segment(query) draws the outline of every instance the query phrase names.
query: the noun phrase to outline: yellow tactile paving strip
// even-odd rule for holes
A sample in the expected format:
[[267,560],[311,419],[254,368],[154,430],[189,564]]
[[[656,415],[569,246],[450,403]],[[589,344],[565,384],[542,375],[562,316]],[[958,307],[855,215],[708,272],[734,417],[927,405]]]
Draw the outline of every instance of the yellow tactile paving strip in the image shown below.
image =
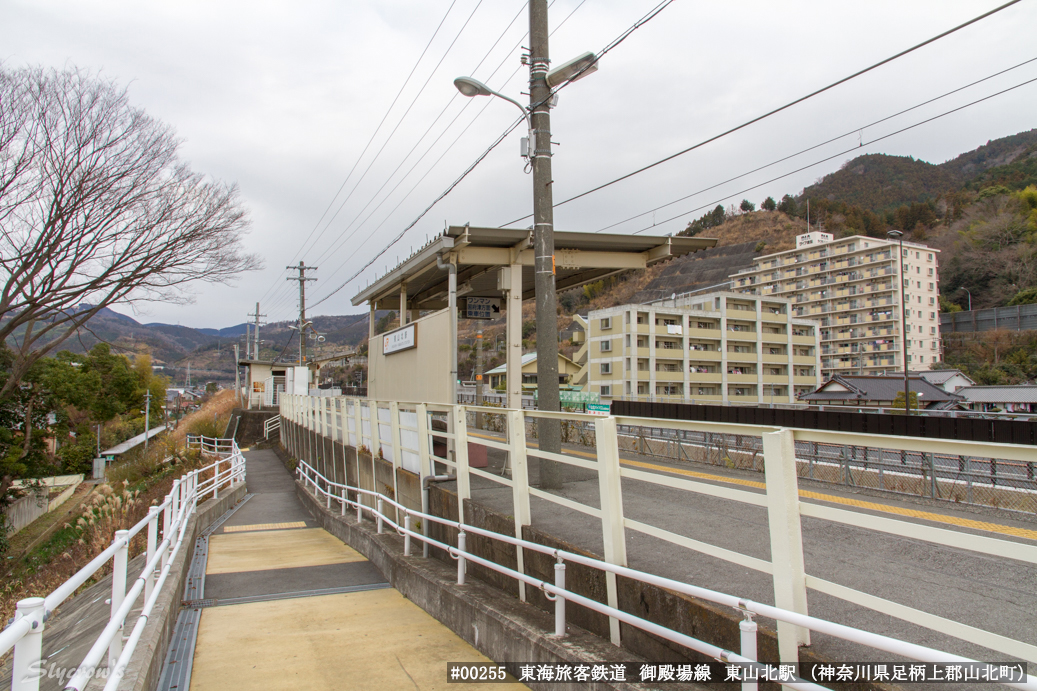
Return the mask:
[[210,539],[206,574],[234,573],[314,566],[364,561],[364,557],[322,529],[321,528],[213,535]]
[[296,522],[270,523],[232,526],[224,527],[222,532],[227,533],[248,532],[305,528],[307,524],[301,520]]
[[[206,608],[200,622],[191,678],[191,691],[271,689],[418,689],[425,691],[455,687],[447,683],[447,662],[490,662],[484,656],[393,588],[364,592]],[[528,688],[516,682],[509,684],[463,684],[465,691]]]
[[[888,505],[804,490],[799,490],[800,498],[829,502],[863,509],[915,518],[962,527],[1037,540],[1037,530],[1033,530],[924,511]],[[647,469],[722,483],[765,489],[765,483],[751,480],[694,471],[621,458],[622,465]],[[567,454],[596,458],[595,454],[573,450],[566,450]],[[498,438],[469,432],[469,436],[498,440]],[[528,445],[535,448],[535,442]]]

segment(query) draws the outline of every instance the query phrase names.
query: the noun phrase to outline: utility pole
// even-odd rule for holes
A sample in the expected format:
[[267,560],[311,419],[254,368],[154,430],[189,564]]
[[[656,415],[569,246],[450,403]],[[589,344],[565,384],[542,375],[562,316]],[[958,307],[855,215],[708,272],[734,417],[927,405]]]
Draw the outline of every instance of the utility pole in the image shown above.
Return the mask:
[[250,333],[251,325],[247,322],[245,323],[246,329],[246,337],[245,350],[246,358],[248,358],[251,350],[250,342],[251,343]]
[[259,359],[259,340],[260,318],[268,315],[260,314],[260,303],[256,302],[256,309],[254,314],[248,314],[247,316],[255,316],[255,322],[253,335],[254,345],[254,359],[258,361]]
[[240,383],[239,349],[239,345],[234,343],[234,350],[235,384],[236,396],[238,400],[239,407],[243,407],[242,397]]
[[[476,391],[475,402],[476,406],[483,406],[483,373],[484,369],[483,356],[483,332],[481,324],[477,329],[476,338],[476,352],[475,377]],[[483,417],[482,413],[476,413],[476,428],[481,430],[482,426]]]
[[149,389],[146,393],[145,427],[144,451],[147,452],[150,427],[150,404],[151,394]]
[[299,296],[300,313],[298,326],[299,336],[299,364],[302,365],[306,363],[305,334],[306,319],[305,310],[305,283],[308,281],[316,281],[317,279],[313,277],[306,277],[304,273],[308,270],[316,271],[318,267],[307,267],[301,259],[298,266],[285,267],[289,270],[298,270],[299,274],[297,277],[289,276],[287,280],[299,281],[300,298]]
[[191,385],[190,377],[191,375],[191,364],[188,360],[187,367],[185,389],[189,389]]
[[[529,0],[530,40],[530,106],[532,125],[531,155],[533,184],[536,323],[537,331],[537,385],[538,409],[548,411],[559,411],[558,345],[555,277],[550,119],[548,106],[551,92],[546,80],[550,62],[549,53],[548,0]],[[540,450],[560,453],[560,422],[556,419],[539,418],[537,422]],[[562,487],[562,468],[557,462],[540,459],[540,487],[556,489]]]

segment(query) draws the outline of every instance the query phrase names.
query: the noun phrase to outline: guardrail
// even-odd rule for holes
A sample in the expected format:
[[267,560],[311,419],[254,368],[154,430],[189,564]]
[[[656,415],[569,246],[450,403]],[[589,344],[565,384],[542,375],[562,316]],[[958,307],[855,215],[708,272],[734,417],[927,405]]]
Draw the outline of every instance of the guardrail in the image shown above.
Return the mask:
[[[129,529],[117,531],[111,545],[46,597],[33,597],[18,601],[14,620],[0,634],[0,657],[14,648],[11,690],[16,691],[38,691],[41,678],[48,673],[42,669],[42,639],[46,623],[55,609],[110,563],[112,575],[111,604],[109,621],[64,688],[76,691],[82,691],[96,674],[106,650],[108,673],[104,691],[114,691],[122,678],[175,559],[183,545],[187,523],[196,510],[198,502],[210,494],[216,498],[220,489],[245,480],[245,460],[233,441],[194,436],[188,442],[206,452],[225,455],[208,466],[187,473],[173,482],[173,487],[160,505],[149,507],[149,515]],[[130,540],[147,528],[146,566],[130,585],[127,576]],[[127,617],[142,594],[144,599],[142,609],[129,635],[124,642],[123,635]],[[160,518],[162,540],[158,541]],[[201,480],[210,470],[213,476]]]
[[264,438],[269,440],[271,432],[276,431],[280,432],[281,423],[281,419],[280,415],[276,415],[264,421]]
[[[802,516],[1036,565],[1037,546],[952,530],[799,500],[796,443],[814,443],[846,447],[884,445],[911,453],[1003,459],[1027,464],[1037,461],[1037,448],[1032,446],[771,427],[739,424],[613,416],[603,417],[570,413],[340,398],[315,398],[285,395],[281,407],[282,420],[290,423],[285,442],[299,450],[312,434],[368,451],[393,465],[393,496],[399,496],[396,469],[401,467],[425,478],[435,477],[435,466],[446,467],[457,481],[459,522],[464,524],[464,500],[471,499],[472,476],[511,488],[516,538],[531,521],[531,498],[537,498],[601,521],[604,563],[626,568],[626,532],[632,531],[771,576],[777,608],[807,616],[808,589],[993,650],[1037,663],[1037,646],[813,576],[805,570],[801,528]],[[763,463],[764,494],[620,465],[619,427],[666,427],[675,431],[758,437]],[[768,513],[770,561],[695,539],[623,514],[623,483],[636,482],[762,507]],[[589,471],[598,476],[599,506],[590,506],[554,492],[530,487],[527,460],[529,455]],[[595,441],[593,459],[544,451],[527,444],[526,423],[547,419],[593,426]],[[786,663],[798,662],[798,645],[810,645],[809,627],[778,619],[779,658]],[[470,466],[468,444],[477,444],[507,453],[510,476]],[[502,433],[495,436],[469,434],[468,413],[479,412]],[[618,594],[614,571],[606,571],[607,606],[618,611]],[[611,640],[619,645],[619,618],[610,619]],[[524,571],[521,547],[517,556],[518,573]],[[449,446],[439,455],[432,450],[442,442]],[[524,600],[524,580],[519,583],[519,595]],[[425,496],[421,513],[429,513]]]
[[[469,561],[541,590],[555,608],[555,637],[566,636],[566,602],[570,601],[597,612],[726,663],[737,663],[762,670],[765,666],[757,661],[758,628],[753,615],[768,617],[790,625],[826,634],[915,660],[933,663],[980,664],[978,661],[739,597],[703,588],[518,538],[512,537],[411,509],[380,493],[330,480],[304,461],[300,461],[297,472],[306,489],[318,498],[323,495],[328,509],[334,501],[338,503],[344,517],[349,506],[356,511],[357,521],[362,523],[365,510],[375,519],[378,534],[384,533],[386,524],[404,538],[404,556],[410,556],[413,538],[446,551],[457,563],[457,584],[464,586],[466,578],[466,562]],[[566,562],[577,563],[617,576],[621,576],[702,599],[735,609],[744,618],[740,624],[740,652],[729,651],[568,590],[565,585]],[[466,537],[469,533],[547,555],[556,559],[554,583],[546,582],[466,551]],[[428,523],[433,522],[459,530],[456,546],[437,541],[412,529],[414,518],[420,519],[427,533]],[[799,679],[777,682],[799,691],[827,691],[826,687]],[[1017,688],[1037,691],[1037,677],[1028,674],[1027,682],[1004,684]],[[375,507],[365,506],[359,495],[370,497],[377,503]],[[745,682],[742,689],[756,689],[756,683]],[[347,498],[352,491],[357,498],[354,502]],[[402,512],[403,524],[397,522]]]

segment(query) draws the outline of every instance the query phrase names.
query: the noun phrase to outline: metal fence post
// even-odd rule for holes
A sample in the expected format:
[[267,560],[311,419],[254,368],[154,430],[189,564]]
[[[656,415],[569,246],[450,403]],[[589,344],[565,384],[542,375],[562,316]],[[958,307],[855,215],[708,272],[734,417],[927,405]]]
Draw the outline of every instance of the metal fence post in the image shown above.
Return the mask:
[[[740,652],[741,656],[754,660],[758,660],[757,643],[757,634],[758,626],[752,617],[752,613],[748,612],[743,612],[745,618],[739,622],[740,636]],[[756,691],[759,684],[755,681],[742,681],[742,691]]]
[[[402,464],[402,451],[401,434],[399,422],[400,414],[399,403],[394,401],[389,404],[392,453],[391,463],[392,467],[393,495],[393,500],[398,502],[400,501],[398,489],[398,469]],[[399,510],[394,507],[394,521],[399,525]]]
[[[158,507],[153,506],[149,508],[149,515],[150,519],[148,524],[147,543],[147,547],[145,559],[146,563],[150,563],[154,556],[157,546],[158,522],[158,515],[159,511]],[[145,588],[145,603],[149,599],[153,590],[155,582],[155,575],[154,570],[146,575]]]
[[[555,637],[563,637],[566,635],[566,599],[560,594],[556,594],[555,607]],[[560,589],[565,590],[565,565],[562,557],[557,557],[555,567],[555,586]]]
[[[509,459],[511,467],[515,531],[515,538],[523,539],[523,526],[531,524],[531,515],[524,414],[521,410],[509,410],[507,414],[507,426],[509,450]],[[524,574],[524,552],[522,546],[516,546],[517,570]],[[525,581],[518,581],[520,601],[526,602]]]
[[344,487],[341,490],[341,515],[345,516],[346,512],[347,500],[347,491]]
[[457,584],[461,586],[465,585],[465,570],[466,562],[464,557],[461,553],[466,551],[466,534],[462,531],[458,533],[457,540],[458,544],[457,548],[458,552],[457,569]]
[[[116,549],[112,561],[111,610],[112,619],[120,607],[125,597],[128,553],[128,530],[120,530],[115,532],[115,541],[125,543]],[[122,651],[122,633],[123,625],[121,621],[118,630],[109,647],[109,669],[113,670]]]
[[411,517],[408,512],[404,517],[404,556],[410,556],[411,542],[411,537],[410,533],[411,529]]
[[[788,428],[763,434],[764,459],[775,605],[780,608],[807,615],[807,602],[796,467],[794,435]],[[810,630],[779,621],[777,625],[779,644],[779,655],[781,663],[798,663],[798,645],[810,645]]]
[[383,498],[379,495],[377,499],[377,518],[376,516],[377,531],[378,535],[383,533]]
[[[622,499],[617,430],[615,417],[610,416],[595,420],[597,459],[599,476],[598,481],[599,487],[604,553],[605,561],[614,565],[627,566],[623,504]],[[606,577],[607,605],[618,609],[618,591],[615,573],[607,572]],[[618,647],[621,642],[619,620],[610,616],[610,641]]]
[[11,691],[39,691],[40,680],[45,673],[42,669],[42,641],[45,624],[44,619],[46,613],[45,599],[40,597],[31,597],[19,601],[16,606],[16,616],[29,618],[32,629],[14,644]]

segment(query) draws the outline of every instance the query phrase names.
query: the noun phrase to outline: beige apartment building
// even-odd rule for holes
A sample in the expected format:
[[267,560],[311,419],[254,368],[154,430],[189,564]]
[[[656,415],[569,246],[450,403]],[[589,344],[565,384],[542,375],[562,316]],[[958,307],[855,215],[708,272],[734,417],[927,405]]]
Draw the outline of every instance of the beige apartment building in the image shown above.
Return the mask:
[[787,299],[757,297],[731,292],[713,292],[701,294],[686,294],[648,304],[625,305],[591,312],[587,317],[577,317],[585,332],[574,334],[574,340],[581,344],[574,357],[582,369],[573,381],[605,399],[650,400],[674,402],[759,404],[795,402],[796,394],[815,390],[820,384],[819,335],[816,322],[794,317],[792,305]]
[[903,242],[903,277],[897,255],[899,244],[891,240],[857,236],[835,239],[829,233],[811,232],[797,237],[796,249],[758,257],[752,267],[731,276],[733,290],[766,298],[782,297],[793,301],[796,316],[816,320],[820,328],[821,345],[820,350],[821,372],[826,379],[836,373],[872,374],[902,370],[901,281],[905,300],[908,362],[911,370],[925,370],[942,360],[939,313],[938,251],[919,243]]

